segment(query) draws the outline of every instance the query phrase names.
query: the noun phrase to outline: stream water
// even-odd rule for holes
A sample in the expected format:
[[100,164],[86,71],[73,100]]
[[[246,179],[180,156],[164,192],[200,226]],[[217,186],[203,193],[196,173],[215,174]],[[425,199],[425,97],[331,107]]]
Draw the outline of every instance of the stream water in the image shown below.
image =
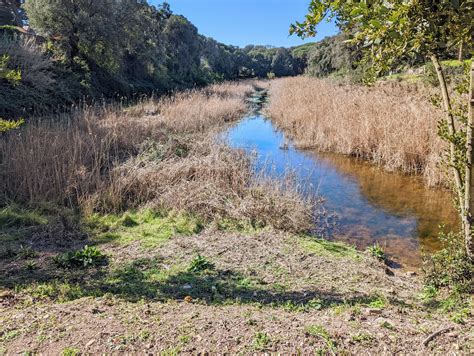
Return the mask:
[[242,120],[227,133],[229,144],[236,148],[242,148],[256,154],[256,169],[265,169],[270,176],[281,177],[289,170],[294,174],[298,183],[304,186],[304,191],[323,197],[326,210],[336,216],[336,228],[332,230],[328,236],[332,239],[349,243],[361,249],[378,242],[394,262],[406,268],[416,268],[420,266],[422,253],[432,253],[440,248],[438,237],[440,223],[446,224],[446,229],[454,228],[456,224],[456,213],[452,206],[450,195],[445,191],[427,189],[419,179],[395,173],[386,172],[366,162],[342,155],[298,150],[290,145],[282,149],[287,141],[282,133],[275,129],[271,121],[257,113]]

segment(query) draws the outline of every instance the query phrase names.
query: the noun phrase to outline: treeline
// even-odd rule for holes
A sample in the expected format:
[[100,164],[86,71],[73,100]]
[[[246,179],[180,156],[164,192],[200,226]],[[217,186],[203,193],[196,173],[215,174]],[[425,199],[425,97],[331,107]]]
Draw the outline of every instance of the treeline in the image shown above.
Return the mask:
[[[70,104],[85,96],[91,98],[121,96],[127,97],[154,92],[163,93],[171,90],[205,85],[212,82],[253,77],[287,76],[304,73],[306,63],[303,57],[294,56],[289,49],[260,46],[235,47],[223,44],[199,34],[197,28],[183,16],[173,14],[167,2],[156,7],[143,0],[27,0],[24,4],[17,0],[3,0],[0,4],[0,15],[7,26],[0,27],[0,72],[14,71],[20,75],[14,78],[0,78],[0,116],[7,117],[19,116],[61,105]],[[26,32],[17,25],[20,17],[31,29]],[[8,14],[12,15],[8,22]]]
[[[366,63],[361,64],[363,49],[355,45],[350,43],[351,34],[343,33],[337,35],[328,37],[320,41],[296,48],[293,53],[305,59],[305,73],[311,76],[320,77],[335,76],[347,78],[354,82],[361,82],[370,70],[370,65]],[[431,80],[431,76],[436,77],[436,74],[430,63],[427,64],[425,58],[421,56],[414,56],[398,59],[392,66],[391,70],[380,74],[383,76],[397,73],[401,73],[414,68],[425,66],[424,72],[427,76],[427,80]],[[447,47],[439,53],[440,59],[445,60],[456,59],[460,61],[468,58],[474,49],[473,43],[464,43],[457,48]],[[462,72],[462,68],[448,68],[447,73],[448,74]],[[433,77],[433,84],[438,80]]]

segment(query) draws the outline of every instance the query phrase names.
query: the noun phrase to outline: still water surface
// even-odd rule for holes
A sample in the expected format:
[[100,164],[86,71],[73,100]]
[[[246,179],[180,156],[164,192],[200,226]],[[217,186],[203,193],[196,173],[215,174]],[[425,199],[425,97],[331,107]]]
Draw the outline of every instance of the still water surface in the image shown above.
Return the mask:
[[427,189],[418,178],[386,172],[366,162],[342,155],[299,150],[289,145],[288,149],[280,149],[286,142],[284,135],[274,128],[271,121],[260,115],[245,118],[227,132],[230,145],[236,148],[243,148],[257,155],[256,164],[258,169],[265,169],[268,174],[280,177],[289,170],[294,173],[296,180],[309,192],[324,198],[325,208],[336,216],[336,229],[332,230],[329,238],[347,242],[361,249],[378,242],[395,262],[399,263],[404,267],[419,267],[421,263],[421,252],[429,253],[441,248],[437,237],[440,224],[445,223],[449,229],[456,226],[456,213],[452,206],[450,195],[445,191]]

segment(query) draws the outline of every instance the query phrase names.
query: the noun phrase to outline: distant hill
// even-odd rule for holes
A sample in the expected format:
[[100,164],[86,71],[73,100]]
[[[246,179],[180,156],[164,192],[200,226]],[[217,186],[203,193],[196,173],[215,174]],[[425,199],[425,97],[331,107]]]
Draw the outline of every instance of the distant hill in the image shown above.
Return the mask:
[[312,43],[308,43],[290,48],[290,50],[293,56],[299,58],[308,58],[310,53],[315,47],[319,43],[315,42],[310,42]]

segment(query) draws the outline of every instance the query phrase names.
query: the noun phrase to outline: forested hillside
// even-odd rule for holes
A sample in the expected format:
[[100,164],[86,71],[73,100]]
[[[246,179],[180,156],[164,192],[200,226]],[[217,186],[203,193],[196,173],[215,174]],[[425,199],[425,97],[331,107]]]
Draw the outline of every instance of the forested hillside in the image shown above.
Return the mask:
[[[89,98],[135,96],[140,94],[163,93],[173,90],[199,86],[218,81],[255,77],[289,76],[304,73],[305,60],[293,55],[289,49],[264,46],[249,46],[242,48],[223,44],[199,34],[198,29],[184,17],[173,13],[169,5],[165,3],[156,7],[145,1],[79,1],[63,0],[54,2],[39,0],[26,1],[22,9],[19,1],[3,0],[0,4],[1,19],[0,36],[1,72],[15,73],[1,79],[0,106],[0,116],[6,118],[18,117],[64,105],[69,105],[84,97]],[[20,18],[29,25],[28,33],[22,28]]]

